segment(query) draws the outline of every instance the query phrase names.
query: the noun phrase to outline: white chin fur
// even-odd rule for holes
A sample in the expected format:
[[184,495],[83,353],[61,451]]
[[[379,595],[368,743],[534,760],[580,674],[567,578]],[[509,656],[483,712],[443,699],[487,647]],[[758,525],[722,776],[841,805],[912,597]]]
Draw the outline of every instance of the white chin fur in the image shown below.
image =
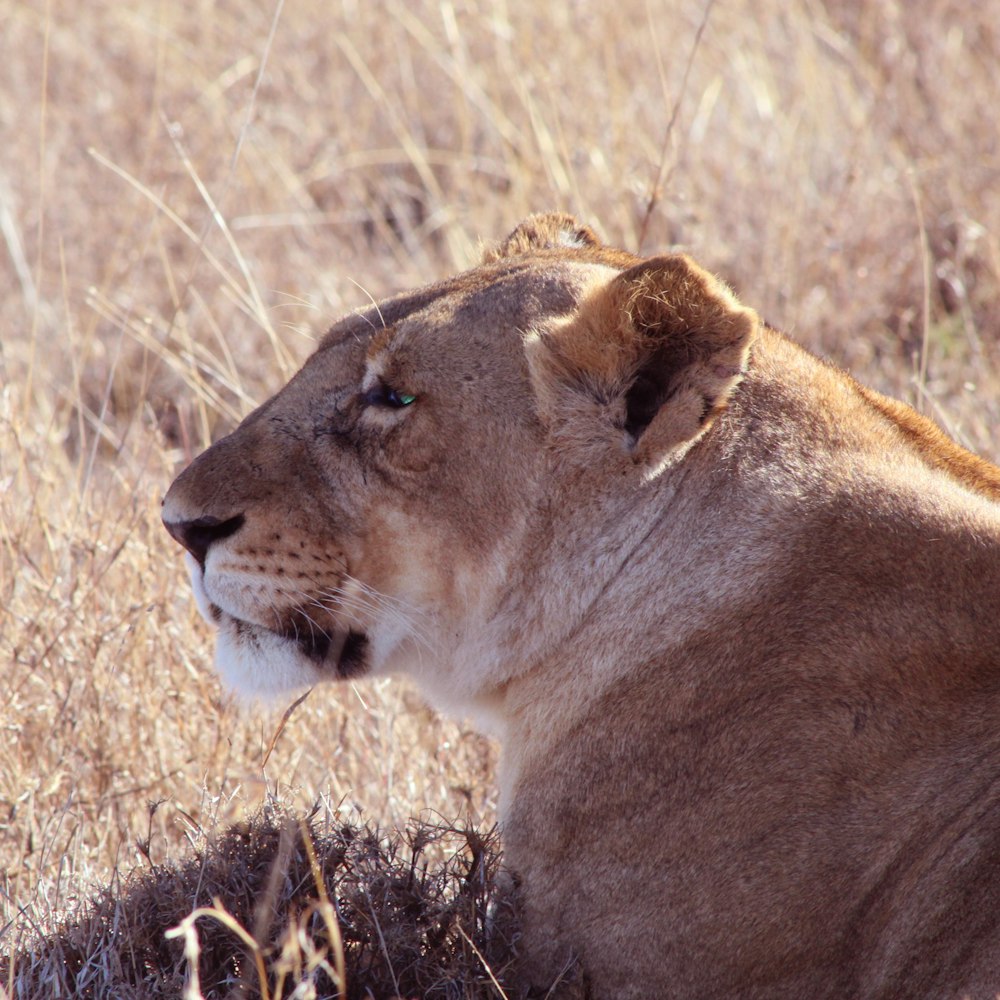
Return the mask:
[[292,642],[265,630],[255,629],[252,637],[236,633],[232,620],[224,621],[217,634],[215,666],[226,688],[248,699],[258,698],[312,685],[324,678]]
[[202,567],[192,555],[186,553],[185,557],[196,605],[201,615],[216,631],[215,667],[226,688],[244,698],[253,699],[315,684],[322,678],[315,667],[292,642],[264,629],[256,628],[249,632],[239,630],[231,617],[212,604],[205,590]]

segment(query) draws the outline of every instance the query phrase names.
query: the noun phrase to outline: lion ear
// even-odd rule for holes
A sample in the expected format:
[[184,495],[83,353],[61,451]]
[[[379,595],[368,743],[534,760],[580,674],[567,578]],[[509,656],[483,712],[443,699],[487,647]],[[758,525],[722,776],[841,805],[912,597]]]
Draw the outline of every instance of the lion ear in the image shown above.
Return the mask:
[[570,214],[554,212],[530,216],[519,224],[500,244],[484,251],[482,264],[489,264],[504,259],[544,249],[597,247],[602,244],[591,228],[581,223]]
[[759,321],[754,311],[741,305],[727,287],[684,255],[654,257],[624,271],[586,297],[576,317],[545,340],[545,367],[550,390],[558,382],[564,389],[557,394],[565,400],[567,391],[576,397],[575,416],[580,417],[582,399],[591,399],[624,437],[635,462],[656,464],[681,455],[698,439],[723,410],[744,373]]

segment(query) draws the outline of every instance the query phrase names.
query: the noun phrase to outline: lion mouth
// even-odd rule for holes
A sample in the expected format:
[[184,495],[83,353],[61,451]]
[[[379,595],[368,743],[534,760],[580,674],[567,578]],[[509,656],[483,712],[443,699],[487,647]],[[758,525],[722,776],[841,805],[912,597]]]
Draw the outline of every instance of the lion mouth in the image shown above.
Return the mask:
[[365,633],[348,625],[336,625],[324,628],[308,617],[294,616],[274,627],[240,617],[219,605],[209,597],[204,584],[204,567],[188,553],[186,559],[197,607],[205,620],[216,629],[227,631],[242,645],[247,646],[255,656],[260,656],[263,647],[271,644],[261,641],[269,636],[293,647],[315,672],[332,674],[337,680],[356,677],[366,672],[369,666],[369,639]]
[[271,635],[290,645],[318,671],[331,674],[337,679],[350,679],[365,673],[368,668],[368,636],[362,632],[349,628],[329,632],[312,625],[304,628],[294,623],[277,629],[241,619],[219,610],[221,620],[216,624],[221,627],[228,618],[237,638],[259,649],[262,636]]
[[339,678],[351,678],[364,672],[367,666],[367,656],[368,638],[364,633],[351,629],[331,633],[313,626],[307,628],[293,627],[273,631],[283,639],[296,645],[299,651],[318,668],[327,669],[331,667]]

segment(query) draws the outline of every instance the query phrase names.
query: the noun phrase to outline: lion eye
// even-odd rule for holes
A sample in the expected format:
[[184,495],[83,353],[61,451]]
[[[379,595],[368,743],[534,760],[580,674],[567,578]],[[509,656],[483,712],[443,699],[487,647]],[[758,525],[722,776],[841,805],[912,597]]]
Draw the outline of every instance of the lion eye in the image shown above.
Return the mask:
[[416,400],[416,396],[384,385],[380,383],[364,394],[363,400],[366,405],[375,406],[381,406],[398,409],[408,406]]
[[414,395],[398,391],[394,389],[388,389],[385,393],[385,403],[390,406],[395,408],[399,408],[407,406],[415,402],[416,396]]

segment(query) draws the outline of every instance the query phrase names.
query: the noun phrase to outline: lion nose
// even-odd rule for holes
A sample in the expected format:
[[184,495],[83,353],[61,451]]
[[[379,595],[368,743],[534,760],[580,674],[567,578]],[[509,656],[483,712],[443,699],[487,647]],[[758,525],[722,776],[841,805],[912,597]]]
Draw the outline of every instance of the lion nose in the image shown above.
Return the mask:
[[192,520],[174,521],[163,519],[164,526],[171,536],[181,544],[203,565],[212,542],[219,541],[233,534],[240,529],[246,519],[240,514],[226,519],[219,518],[209,515],[203,516]]

